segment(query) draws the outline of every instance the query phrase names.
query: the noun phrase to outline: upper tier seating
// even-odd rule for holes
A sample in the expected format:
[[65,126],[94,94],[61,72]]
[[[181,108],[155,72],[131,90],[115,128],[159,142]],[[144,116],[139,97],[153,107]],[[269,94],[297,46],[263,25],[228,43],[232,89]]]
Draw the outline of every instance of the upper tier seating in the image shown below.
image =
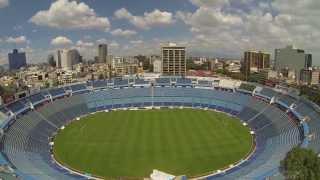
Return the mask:
[[[18,175],[25,179],[61,179],[65,180],[86,179],[81,176],[71,174],[52,161],[49,142],[52,136],[63,126],[69,123],[76,118],[92,112],[114,108],[153,106],[181,106],[209,108],[228,113],[241,119],[242,122],[246,122],[256,134],[255,142],[256,146],[254,154],[240,165],[222,174],[210,176],[206,179],[261,179],[272,173],[277,173],[280,161],[291,148],[300,144],[304,138],[302,129],[296,121],[288,116],[287,112],[280,110],[277,106],[263,102],[254,97],[235,92],[205,89],[177,87],[131,88],[115,89],[110,87],[130,87],[130,84],[149,84],[149,81],[141,81],[137,79],[132,81],[118,79],[106,81],[104,80],[87,82],[78,86],[69,86],[68,91],[89,90],[82,94],[72,94],[59,100],[54,97],[64,97],[67,91],[63,88],[50,89],[45,95],[46,91],[8,105],[6,108],[2,108],[1,111],[8,109],[15,113],[27,108],[29,101],[33,103],[44,100],[50,94],[55,100],[17,117],[16,121],[10,125],[2,140],[2,152],[15,169]],[[278,100],[286,104],[296,104],[295,112],[302,117],[308,117],[308,123],[310,127],[310,132],[313,136],[309,145],[312,149],[320,151],[320,126],[319,119],[320,113],[316,112],[314,108],[302,100],[296,101],[284,96],[280,96],[274,91],[264,87],[260,93],[269,97],[278,96]],[[191,79],[187,80],[180,78],[173,79],[167,78],[158,78],[155,83],[159,86],[170,86],[171,82],[175,84],[192,84]],[[211,86],[209,81],[201,83]]]
[[269,88],[262,88],[262,90],[258,93],[261,95],[269,99],[270,99],[278,94],[276,93],[278,92],[276,92]]
[[210,81],[202,80],[198,80],[198,83],[195,85],[198,87],[212,87],[212,82]]
[[297,100],[294,98],[288,95],[280,95],[277,100],[279,103],[283,103],[281,104],[287,107],[285,108],[289,108],[292,104],[296,103]]
[[17,102],[14,102],[8,105],[7,108],[13,112],[13,113],[17,113],[21,111],[27,107],[22,103],[19,101],[15,101]]
[[170,86],[171,85],[170,82],[171,84],[170,78],[157,78],[155,81],[155,85],[160,86]]
[[33,105],[34,103],[34,105],[39,103],[40,102],[44,101],[45,100],[45,96],[41,93],[37,93],[39,94],[35,94],[31,96],[28,98]]
[[93,81],[92,84],[93,88],[106,88],[108,86],[108,82],[104,80],[96,80],[98,81]]
[[192,86],[192,80],[191,79],[183,78],[178,78],[176,81],[176,86]]
[[65,95],[66,93],[64,89],[65,88],[57,88],[53,89],[50,89],[49,92],[50,93],[52,97],[60,97]]
[[87,90],[87,88],[86,84],[77,84],[75,85],[71,85],[70,87],[73,93],[74,92],[75,92]]

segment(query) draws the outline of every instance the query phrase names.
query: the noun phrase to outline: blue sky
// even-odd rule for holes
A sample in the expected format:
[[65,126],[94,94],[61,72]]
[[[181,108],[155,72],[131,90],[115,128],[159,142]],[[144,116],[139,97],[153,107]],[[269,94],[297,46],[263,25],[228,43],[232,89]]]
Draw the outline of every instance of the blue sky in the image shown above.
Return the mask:
[[307,0],[303,1],[293,0],[189,0],[82,0],[0,0],[0,64],[6,63],[7,54],[13,47],[27,52],[29,62],[41,62],[46,60],[47,55],[61,48],[77,48],[87,58],[92,58],[96,53],[96,45],[102,42],[108,43],[110,47],[110,53],[116,55],[152,54],[159,53],[160,44],[170,41],[187,46],[189,54],[200,56],[223,56],[240,59],[244,50],[253,49],[262,50],[273,53],[275,48],[280,48],[292,43],[299,48],[305,49],[314,55],[314,64],[320,64],[318,60],[320,41],[320,22],[318,21],[320,4],[318,0]]

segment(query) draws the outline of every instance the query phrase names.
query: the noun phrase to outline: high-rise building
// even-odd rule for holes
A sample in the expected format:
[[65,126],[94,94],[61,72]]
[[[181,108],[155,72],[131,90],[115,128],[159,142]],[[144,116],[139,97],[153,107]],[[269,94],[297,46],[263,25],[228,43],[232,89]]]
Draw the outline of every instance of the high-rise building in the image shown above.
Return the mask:
[[150,55],[152,56],[148,57],[149,61],[149,64],[153,64],[154,61],[159,60],[161,61],[161,57],[158,55]]
[[305,63],[304,68],[308,68],[312,67],[312,54],[305,54]]
[[110,55],[107,56],[107,62],[110,67],[112,64],[113,58],[114,56],[110,54]]
[[117,66],[117,68],[120,64],[120,67],[123,63],[124,65],[124,59],[125,58],[121,57],[115,56],[117,57],[113,57],[111,61],[111,67],[114,68]]
[[114,75],[118,76],[131,75],[136,74],[138,71],[139,66],[138,65],[138,61],[137,61],[132,57],[113,57],[111,64],[113,70],[115,74]]
[[156,73],[161,73],[162,71],[162,63],[160,59],[156,60],[154,60],[153,63],[153,72]]
[[49,54],[47,58],[47,62],[50,66],[55,67],[57,66],[55,65],[57,65],[53,54]]
[[250,75],[251,72],[258,72],[262,70],[269,69],[270,67],[270,54],[259,51],[246,51],[244,54],[243,66],[242,70],[243,72],[246,76]]
[[61,68],[62,67],[61,62],[61,50],[58,50],[57,53],[56,62],[56,66],[57,68]]
[[311,78],[312,70],[306,69],[302,69],[300,72],[300,83],[303,84],[307,85],[311,82]]
[[68,67],[68,50],[66,49],[62,49],[64,50],[60,50],[59,52],[61,59],[61,68],[66,69],[68,69],[69,65]]
[[302,69],[300,72],[300,83],[306,85],[318,85],[319,83],[320,71],[315,69],[310,68],[308,69]]
[[18,50],[16,49],[14,49],[13,52],[8,54],[9,68],[11,70],[16,70],[27,65],[26,62],[26,56],[25,52],[18,52]]
[[297,81],[300,80],[300,73],[302,69],[307,69],[311,67],[312,65],[312,55],[310,54],[305,54],[305,51],[300,49],[295,48],[292,46],[287,46],[286,48],[278,49],[275,50],[275,69],[280,72],[282,69],[286,69],[291,70],[295,72],[295,78]]
[[108,48],[107,44],[100,44],[98,47],[98,59],[99,63],[107,63],[108,52]]
[[72,70],[73,65],[78,64],[80,61],[80,56],[79,52],[75,49],[69,50],[65,49],[61,51],[60,50],[61,60],[61,65],[62,69],[67,70]]
[[318,70],[313,70],[311,76],[311,80],[310,84],[313,85],[318,85],[320,82],[320,71]]
[[166,46],[162,46],[161,50],[162,60],[162,73],[163,75],[176,76],[185,76],[186,74],[186,47],[178,46],[175,44],[170,43],[170,44]]

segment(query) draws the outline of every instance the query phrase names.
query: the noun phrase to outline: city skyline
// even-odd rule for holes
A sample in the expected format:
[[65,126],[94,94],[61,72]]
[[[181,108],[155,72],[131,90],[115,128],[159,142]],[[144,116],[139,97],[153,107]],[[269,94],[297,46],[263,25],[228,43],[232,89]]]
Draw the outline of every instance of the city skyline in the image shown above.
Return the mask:
[[59,0],[55,1],[49,0],[38,1],[0,0],[0,21],[2,27],[0,31],[0,64],[6,64],[8,53],[16,48],[27,53],[28,63],[45,62],[48,55],[62,48],[77,48],[83,56],[92,58],[97,55],[97,45],[101,43],[107,43],[110,49],[110,54],[121,55],[152,54],[160,54],[160,43],[171,41],[187,47],[189,55],[200,56],[223,56],[233,58],[242,58],[244,51],[252,49],[260,49],[272,54],[274,60],[274,49],[283,47],[292,44],[313,54],[314,65],[320,65],[319,54],[320,39],[319,22],[316,20],[320,3],[316,0],[297,1],[293,3],[288,0],[275,1],[267,0],[219,0],[215,1],[205,0],[149,1],[145,0],[131,1],[127,0],[115,1],[79,0]]

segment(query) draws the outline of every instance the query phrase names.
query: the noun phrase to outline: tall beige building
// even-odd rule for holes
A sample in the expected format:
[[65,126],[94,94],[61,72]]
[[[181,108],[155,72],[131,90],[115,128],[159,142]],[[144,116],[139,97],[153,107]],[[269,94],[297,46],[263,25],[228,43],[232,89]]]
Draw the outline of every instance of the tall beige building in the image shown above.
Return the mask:
[[162,63],[160,59],[156,60],[154,60],[153,63],[153,72],[156,73],[161,73],[162,71]]
[[175,44],[170,43],[169,45],[161,47],[162,67],[162,73],[163,75],[174,76],[185,76],[186,74],[186,47],[178,46]]
[[62,67],[61,64],[61,50],[58,50],[56,56],[56,66],[57,68],[61,68]]
[[75,49],[70,49],[72,50],[66,49],[64,49],[60,51],[61,61],[61,68],[65,70],[72,70],[73,66],[74,65],[79,63],[80,61],[80,56],[79,52]]

